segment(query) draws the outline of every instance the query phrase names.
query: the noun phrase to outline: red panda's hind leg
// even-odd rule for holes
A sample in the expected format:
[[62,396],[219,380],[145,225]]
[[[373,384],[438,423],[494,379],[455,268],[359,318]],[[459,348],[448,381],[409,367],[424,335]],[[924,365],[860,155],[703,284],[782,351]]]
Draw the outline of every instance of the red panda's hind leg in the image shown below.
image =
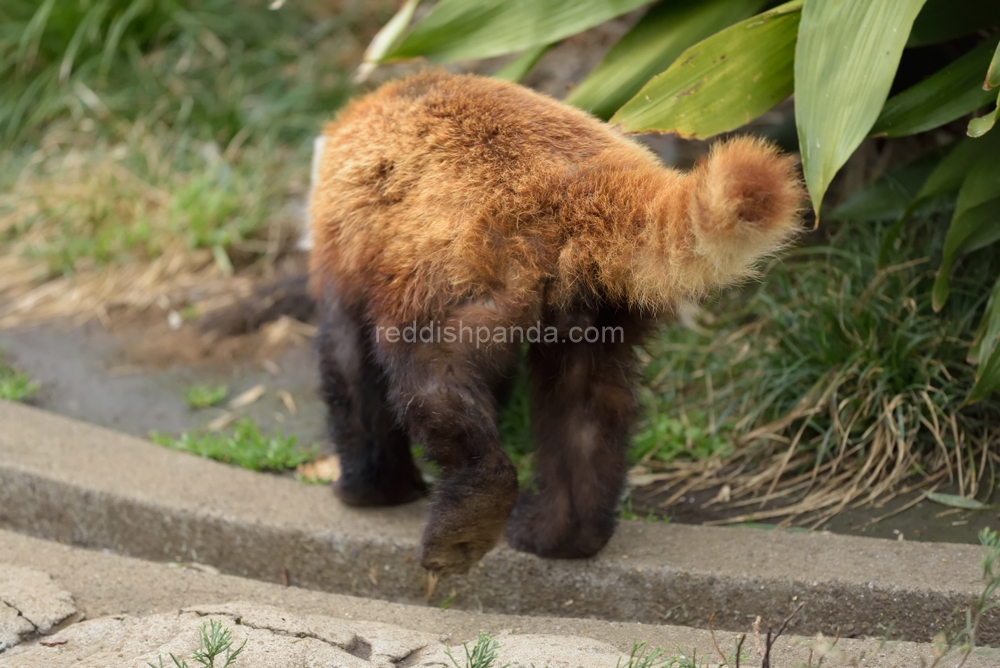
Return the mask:
[[412,459],[409,439],[387,402],[385,378],[371,356],[370,328],[342,306],[329,289],[320,302],[321,317],[318,337],[321,394],[327,406],[329,437],[339,458],[341,473],[333,485],[335,494],[346,504],[354,506],[373,506],[396,505],[413,501],[426,493],[426,486]]
[[[599,313],[590,320],[591,326],[560,332],[561,342],[532,344],[529,357],[532,386],[532,422],[536,455],[535,492],[523,492],[506,526],[505,537],[513,548],[551,558],[580,558],[592,556],[602,549],[615,531],[619,499],[625,483],[627,450],[637,412],[633,386],[638,372],[633,348],[651,327],[643,318],[620,310]],[[592,342],[570,340],[570,336],[597,338]]]
[[510,350],[495,346],[482,348],[460,343],[386,343],[380,347],[391,379],[391,395],[412,439],[424,445],[426,455],[441,466],[441,475],[433,490],[431,510],[422,537],[419,553],[421,564],[430,571],[442,574],[464,573],[496,545],[502,535],[504,525],[516,499],[517,483],[515,468],[500,446],[492,389],[499,371],[508,367],[512,359]]

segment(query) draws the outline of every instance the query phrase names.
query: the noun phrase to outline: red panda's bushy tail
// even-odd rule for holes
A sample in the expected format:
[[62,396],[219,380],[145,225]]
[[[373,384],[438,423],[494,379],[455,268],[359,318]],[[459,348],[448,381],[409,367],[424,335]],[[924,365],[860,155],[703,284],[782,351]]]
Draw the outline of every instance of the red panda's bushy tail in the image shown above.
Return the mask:
[[752,274],[755,261],[786,246],[800,231],[802,206],[805,194],[799,179],[794,157],[781,154],[773,144],[753,137],[741,137],[714,145],[711,153],[691,174],[693,189],[690,211],[699,253],[714,264],[719,275],[737,278]]

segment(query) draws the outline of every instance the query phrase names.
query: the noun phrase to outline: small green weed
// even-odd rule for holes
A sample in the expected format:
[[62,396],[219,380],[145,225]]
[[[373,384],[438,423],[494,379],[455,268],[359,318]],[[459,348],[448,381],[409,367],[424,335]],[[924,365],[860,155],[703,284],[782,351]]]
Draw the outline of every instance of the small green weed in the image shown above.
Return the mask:
[[669,523],[671,519],[669,515],[659,516],[653,509],[649,509],[645,516],[640,515],[633,511],[633,503],[631,494],[628,494],[621,504],[619,515],[621,519],[635,521],[644,521],[648,523],[662,522],[663,523]]
[[236,465],[255,471],[279,471],[293,468],[314,458],[319,450],[315,447],[304,449],[297,447],[297,436],[283,436],[279,430],[272,437],[262,434],[259,427],[254,421],[245,418],[235,423],[228,432],[185,433],[178,437],[152,432],[149,438],[158,445]]
[[678,458],[686,458],[692,460],[703,460],[715,457],[725,457],[733,454],[735,450],[730,429],[714,430],[701,424],[707,423],[707,417],[695,414],[687,416],[687,421],[683,421],[667,413],[656,413],[648,412],[645,422],[633,441],[630,456],[633,462],[647,462],[651,460],[668,463]]
[[645,642],[634,641],[629,655],[625,663],[620,659],[615,668],[700,668],[708,663],[698,664],[696,652],[692,652],[690,657],[682,653],[675,655],[667,656],[664,648],[649,648]]
[[40,386],[37,382],[32,381],[26,373],[17,370],[3,362],[0,355],[0,399],[10,401],[23,401],[28,399],[36,393]]
[[185,388],[184,395],[184,400],[186,404],[192,408],[199,409],[211,407],[219,403],[225,399],[228,393],[228,388],[225,384],[214,386],[199,384],[194,384]]
[[474,647],[470,650],[467,643],[462,643],[465,654],[465,661],[462,665],[455,659],[451,652],[451,648],[446,648],[445,653],[456,668],[506,668],[509,664],[499,667],[494,666],[500,645],[493,637],[485,633],[480,633]]
[[[202,624],[199,631],[200,635],[199,649],[193,652],[191,659],[204,668],[228,668],[242,652],[246,644],[246,639],[236,650],[232,649],[233,642],[231,630],[223,625],[221,621],[211,620],[209,625]],[[170,658],[175,668],[189,668],[187,661],[183,659],[179,659],[171,652]],[[157,664],[146,662],[152,668],[167,668],[161,655]],[[220,659],[221,663],[217,667],[215,659]]]

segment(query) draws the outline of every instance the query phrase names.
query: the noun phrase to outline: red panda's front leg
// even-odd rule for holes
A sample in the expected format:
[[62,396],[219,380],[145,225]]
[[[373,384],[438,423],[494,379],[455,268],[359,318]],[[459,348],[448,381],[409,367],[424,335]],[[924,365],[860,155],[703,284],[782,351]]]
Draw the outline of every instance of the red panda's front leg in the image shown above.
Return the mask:
[[332,289],[328,287],[319,301],[320,320],[318,340],[321,394],[327,406],[329,435],[340,462],[341,474],[334,484],[334,492],[344,503],[354,506],[372,506],[395,505],[413,501],[426,493],[426,487],[412,459],[409,440],[387,400],[385,379],[372,358],[371,327],[349,309],[343,307]]
[[512,360],[512,349],[501,344],[482,347],[467,343],[391,343],[383,341],[377,347],[390,383],[390,395],[411,438],[424,445],[427,456],[442,467],[441,477],[433,490],[431,511],[421,540],[420,553],[421,565],[438,574],[464,573],[499,542],[507,518],[516,500],[517,481],[515,468],[501,448],[491,388],[497,376]]

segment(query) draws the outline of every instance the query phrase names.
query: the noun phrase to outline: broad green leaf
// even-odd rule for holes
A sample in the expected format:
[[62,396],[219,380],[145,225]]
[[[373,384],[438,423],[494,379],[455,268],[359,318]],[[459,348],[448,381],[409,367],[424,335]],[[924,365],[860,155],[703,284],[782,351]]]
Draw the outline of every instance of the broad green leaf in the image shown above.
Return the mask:
[[765,4],[765,0],[664,0],[650,9],[642,19],[612,47],[595,69],[575,88],[565,101],[606,120],[633,96],[655,75],[666,69],[687,48],[729,26],[754,14]]
[[995,391],[1000,390],[1000,279],[998,279],[992,291],[991,297],[982,321],[979,326],[971,353],[979,363],[973,388],[964,403],[970,404],[985,398]]
[[1000,96],[998,96],[997,104],[993,111],[989,112],[983,116],[976,118],[970,120],[967,127],[967,135],[974,138],[980,137],[990,130],[994,126],[997,119],[1000,118]]
[[942,161],[942,151],[936,149],[930,151],[911,162],[892,169],[855,192],[831,213],[834,219],[871,221],[896,219],[901,216],[916,198],[917,194],[930,175]]
[[[993,55],[986,77],[983,87],[987,90],[1000,86],[1000,45],[998,45]],[[1000,3],[998,3],[997,7],[1000,7]]]
[[507,64],[493,75],[496,78],[516,82],[520,81],[534,66],[551,47],[553,44],[545,44],[529,49]]
[[991,508],[992,507],[977,500],[968,498],[963,496],[933,492],[927,492],[925,495],[928,500],[944,505],[956,508],[971,510],[982,510]]
[[674,133],[686,137],[704,138],[740,127],[788,97],[792,91],[794,47],[802,0],[793,1],[736,24],[689,48],[664,72],[651,80],[612,117],[611,121],[629,132],[652,131]]
[[1000,279],[999,277],[993,288],[981,321],[978,327],[971,345],[968,359],[969,363],[977,363],[989,356],[996,345],[1000,340]]
[[982,107],[995,98],[995,94],[982,90],[980,83],[991,54],[998,42],[995,38],[980,45],[919,83],[893,97],[886,102],[872,130],[874,136],[896,137],[914,134],[938,127]]
[[950,272],[956,258],[967,250],[970,237],[976,239],[975,233],[994,216],[1000,216],[1000,133],[993,133],[977,140],[965,140],[976,144],[980,154],[970,167],[961,184],[954,214],[945,238],[941,264],[932,291],[932,305],[935,311],[939,311],[947,300],[950,289]]
[[931,173],[917,194],[916,199],[927,199],[959,190],[967,174],[980,159],[987,154],[992,147],[992,142],[977,142],[970,139],[963,139],[956,143],[949,153]]
[[354,79],[358,83],[365,81],[376,66],[395,45],[399,42],[410,23],[419,4],[420,0],[406,0],[399,10],[378,32],[368,46],[363,56],[363,60],[356,73]]
[[921,46],[943,42],[984,29],[984,27],[1000,23],[1000,3],[991,1],[975,0],[928,0],[914,22],[906,47]]
[[1000,197],[969,209],[964,216],[964,220],[970,231],[958,248],[957,255],[968,254],[992,244],[1000,238]]
[[795,76],[796,116],[806,184],[818,216],[824,194],[835,174],[872,128],[887,97],[911,26],[925,0],[807,0],[803,7],[795,56]]
[[[936,210],[954,209],[955,198],[966,176],[976,163],[994,147],[991,141],[977,141],[970,139],[962,139],[954,144],[946,156],[931,173],[923,184],[913,200],[887,232],[881,244],[878,262],[880,267],[886,266],[895,240],[905,222],[918,211],[925,207]],[[935,207],[935,202],[943,205]]]
[[449,61],[486,58],[529,49],[536,46],[555,42],[645,5],[649,0],[440,0],[428,15],[410,31],[399,45],[384,56],[383,61],[423,56],[434,61]]

